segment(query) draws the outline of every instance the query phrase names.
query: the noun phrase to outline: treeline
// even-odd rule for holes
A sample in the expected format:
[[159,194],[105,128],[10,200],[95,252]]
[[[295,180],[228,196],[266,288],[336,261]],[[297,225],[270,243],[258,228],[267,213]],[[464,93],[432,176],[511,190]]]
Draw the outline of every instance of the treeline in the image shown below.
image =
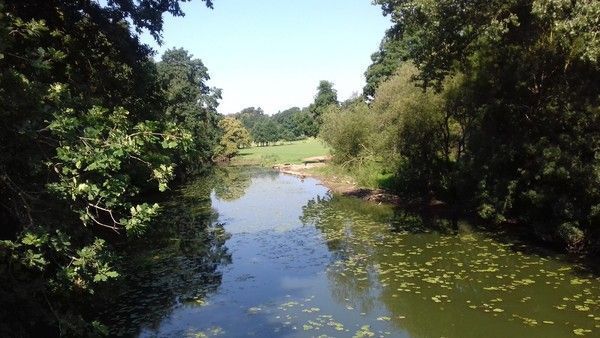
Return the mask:
[[240,121],[249,132],[253,142],[260,146],[265,146],[280,141],[292,141],[317,136],[322,122],[322,117],[323,113],[328,106],[338,104],[337,93],[332,82],[326,81],[321,81],[318,86],[314,101],[307,107],[303,108],[293,107],[272,115],[267,115],[261,108],[249,107],[229,116]]
[[166,51],[159,62],[153,62],[153,51],[139,41],[138,33],[145,30],[160,42],[163,13],[182,16],[178,1],[74,1],[52,0],[35,1],[5,0],[0,2],[0,302],[0,336],[85,336],[106,333],[106,327],[95,319],[93,294],[108,280],[119,276],[112,262],[122,254],[114,244],[135,241],[149,226],[161,209],[153,196],[167,189],[170,181],[206,170],[220,150],[219,143],[222,133],[217,125],[220,119],[216,109],[221,92],[206,85],[209,76],[205,66],[181,48]]
[[366,73],[367,82],[363,98],[345,107],[331,106],[325,115],[321,135],[332,147],[337,161],[353,168],[368,167],[385,177],[392,177],[392,187],[408,201],[426,203],[442,200],[461,212],[476,214],[497,224],[526,230],[541,240],[558,244],[571,250],[598,249],[600,243],[600,2],[539,0],[465,1],[375,0],[395,24],[386,34]]

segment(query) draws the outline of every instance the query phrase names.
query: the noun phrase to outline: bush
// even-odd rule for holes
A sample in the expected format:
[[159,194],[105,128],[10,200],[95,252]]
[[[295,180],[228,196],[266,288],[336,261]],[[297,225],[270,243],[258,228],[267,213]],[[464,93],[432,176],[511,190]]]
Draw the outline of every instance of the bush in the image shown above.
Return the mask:
[[369,147],[369,140],[373,131],[374,124],[372,118],[372,114],[365,102],[359,102],[350,105],[346,108],[332,106],[324,113],[323,124],[320,131],[320,137],[331,146],[334,159],[337,163],[351,164],[349,162],[360,162],[367,156],[371,156],[371,150]]

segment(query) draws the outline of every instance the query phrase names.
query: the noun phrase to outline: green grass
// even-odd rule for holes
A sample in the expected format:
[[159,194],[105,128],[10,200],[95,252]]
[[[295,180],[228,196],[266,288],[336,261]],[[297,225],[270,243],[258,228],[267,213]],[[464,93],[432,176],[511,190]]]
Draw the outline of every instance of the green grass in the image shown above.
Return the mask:
[[304,158],[316,156],[329,155],[329,149],[325,146],[321,140],[313,138],[303,140],[283,143],[271,146],[261,147],[253,147],[240,150],[239,155],[234,158],[231,164],[238,165],[268,165],[289,163],[290,164],[300,164]]
[[318,167],[310,170],[320,176],[327,178],[331,178],[335,177],[338,180],[352,182],[363,188],[377,189],[381,188],[389,190],[393,188],[393,175],[386,170],[382,164],[372,161],[368,161],[360,165],[350,166],[344,166],[333,163],[323,167]]

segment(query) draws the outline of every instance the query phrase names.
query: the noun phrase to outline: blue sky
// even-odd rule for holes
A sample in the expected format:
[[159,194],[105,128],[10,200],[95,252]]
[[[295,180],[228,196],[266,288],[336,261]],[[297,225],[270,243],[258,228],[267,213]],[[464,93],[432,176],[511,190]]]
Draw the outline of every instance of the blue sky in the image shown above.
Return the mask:
[[234,113],[248,106],[260,106],[269,114],[294,106],[305,106],[312,102],[319,80],[328,80],[334,82],[339,98],[343,100],[360,91],[364,85],[364,72],[370,63],[370,55],[376,51],[385,31],[390,25],[389,19],[382,16],[380,8],[372,5],[370,0],[214,0],[214,10],[207,9],[200,0],[184,4],[185,18],[166,16],[163,37],[163,46],[158,47],[151,37],[144,35],[141,39],[155,48],[158,52],[157,59],[167,48],[180,47],[185,48],[208,67],[211,77],[210,85],[223,89],[223,98],[218,111],[224,114]]

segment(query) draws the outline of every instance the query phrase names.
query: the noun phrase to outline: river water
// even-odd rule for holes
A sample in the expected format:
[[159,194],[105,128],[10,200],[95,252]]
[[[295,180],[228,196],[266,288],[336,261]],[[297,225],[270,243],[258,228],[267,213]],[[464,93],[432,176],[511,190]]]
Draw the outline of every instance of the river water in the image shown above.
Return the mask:
[[128,271],[108,314],[113,335],[152,337],[184,336],[204,337],[535,337],[600,336],[600,279],[576,264],[566,262],[563,257],[510,240],[505,236],[483,232],[466,223],[451,226],[442,220],[427,219],[389,207],[333,195],[316,180],[298,178],[265,170],[231,169],[210,178],[194,182],[181,191],[167,208],[165,221],[170,224],[153,240],[132,250],[126,264]]

